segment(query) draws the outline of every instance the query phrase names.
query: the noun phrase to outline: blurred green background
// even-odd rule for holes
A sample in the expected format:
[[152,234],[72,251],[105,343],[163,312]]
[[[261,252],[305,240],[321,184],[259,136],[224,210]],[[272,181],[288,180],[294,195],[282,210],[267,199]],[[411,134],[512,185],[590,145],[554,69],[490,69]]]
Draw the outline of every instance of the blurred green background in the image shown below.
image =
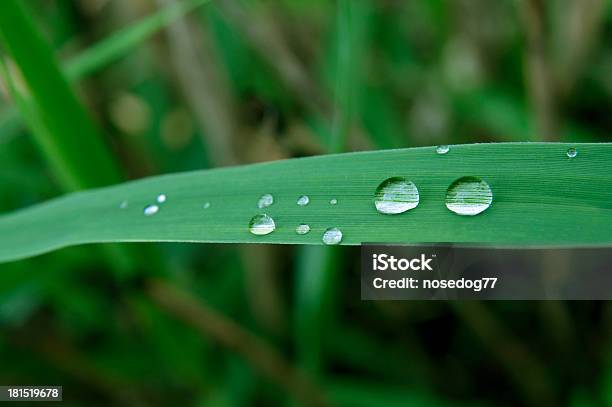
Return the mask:
[[[107,59],[93,45],[114,37],[114,44],[130,38],[143,19],[175,4],[174,0],[24,0],[20,2],[71,79],[78,98],[99,128],[101,139],[118,163],[124,180],[151,175],[337,152],[459,143],[515,141],[610,142],[612,134],[612,3],[608,0],[513,1],[289,0],[213,0]],[[24,261],[0,265],[0,385],[63,384],[66,405],[183,405],[206,406],[274,405],[405,406],[434,405],[612,405],[612,309],[606,302],[364,302],[359,299],[359,248],[256,245],[128,244],[69,248]],[[13,61],[5,40],[0,46],[5,74],[0,81],[0,211],[7,212],[43,201],[75,188],[58,175],[36,129],[9,89],[20,86],[20,64]],[[86,74],[71,75],[69,60],[94,49]],[[82,165],[93,158],[93,151],[77,151]],[[58,122],[80,135],[80,123]],[[71,113],[58,96],[56,111]],[[4,36],[13,29],[4,22]]]

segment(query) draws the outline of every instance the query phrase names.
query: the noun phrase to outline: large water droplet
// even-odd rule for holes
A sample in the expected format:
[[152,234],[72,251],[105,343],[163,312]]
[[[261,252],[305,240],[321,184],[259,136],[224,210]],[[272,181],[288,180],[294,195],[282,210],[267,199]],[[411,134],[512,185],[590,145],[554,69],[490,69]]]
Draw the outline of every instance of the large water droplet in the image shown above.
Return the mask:
[[322,237],[322,240],[324,244],[329,245],[335,245],[340,243],[342,239],[343,235],[340,229],[333,227],[335,228],[328,228],[324,233]]
[[300,235],[302,235],[307,234],[310,230],[310,226],[307,224],[301,224],[296,227],[296,233]]
[[276,226],[274,220],[269,216],[265,214],[259,214],[254,216],[250,221],[248,226],[251,233],[255,235],[266,235],[274,231]]
[[577,156],[577,149],[572,147],[573,148],[569,148],[566,153],[568,158],[573,158]]
[[305,206],[309,204],[310,200],[308,196],[304,195],[298,198],[297,203],[300,206]]
[[448,145],[438,145],[436,149],[436,153],[441,155],[445,154],[449,152],[450,148]]
[[445,202],[448,209],[457,214],[471,216],[479,214],[491,206],[493,198],[492,190],[489,185],[483,180],[477,177],[467,176],[455,180],[449,187],[446,194]]
[[145,216],[151,216],[156,214],[159,210],[159,206],[154,204],[150,205],[148,205],[144,208],[143,212]]
[[160,202],[160,204],[165,202],[167,198],[168,197],[164,194],[159,194],[156,199],[159,204]]
[[271,206],[274,202],[274,197],[270,194],[263,194],[259,199],[257,205],[260,209]]
[[336,198],[334,198],[330,200],[330,204],[332,205],[336,205],[338,202]]
[[416,207],[419,203],[419,193],[417,188],[413,182],[401,177],[392,177],[382,182],[375,191],[375,205],[378,212],[385,214],[397,214],[405,212]]

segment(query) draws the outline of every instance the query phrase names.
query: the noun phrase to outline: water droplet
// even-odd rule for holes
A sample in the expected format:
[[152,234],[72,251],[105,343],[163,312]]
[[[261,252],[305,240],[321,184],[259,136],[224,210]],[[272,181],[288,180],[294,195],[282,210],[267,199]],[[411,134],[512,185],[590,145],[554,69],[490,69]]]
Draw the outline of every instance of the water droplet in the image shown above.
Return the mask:
[[493,195],[490,186],[483,180],[477,177],[467,176],[455,180],[449,187],[446,194],[445,202],[448,209],[457,214],[471,216],[479,214],[491,206]]
[[416,207],[419,203],[419,193],[417,188],[413,182],[401,177],[392,177],[382,182],[375,191],[375,206],[378,212],[385,214],[400,214]]
[[144,215],[147,216],[151,216],[155,214],[159,211],[159,206],[157,205],[151,204],[153,205],[149,205],[144,208]]
[[567,157],[572,158],[576,157],[577,155],[577,149],[572,147],[567,150]]
[[207,202],[203,204],[203,208],[206,209],[210,208],[211,205],[210,202]]
[[322,240],[324,244],[329,245],[335,245],[340,243],[342,239],[343,235],[340,229],[333,227],[335,228],[328,228],[324,233],[322,237]]
[[159,194],[156,199],[159,204],[160,202],[160,204],[165,202],[167,198],[168,197],[164,194]]
[[260,209],[271,206],[274,202],[274,197],[270,194],[263,194],[259,199],[257,205]]
[[119,206],[120,209],[124,209],[128,207],[128,202],[126,201],[122,201]]
[[266,235],[274,231],[276,226],[274,220],[269,216],[265,214],[259,214],[254,216],[250,221],[248,226],[251,233],[255,235]]
[[441,155],[445,154],[449,152],[450,148],[448,145],[440,145],[436,147],[436,153]]
[[302,235],[307,234],[310,230],[310,226],[307,224],[301,224],[296,227],[296,233],[300,235]]
[[337,199],[334,198],[330,200],[330,204],[332,205],[336,205],[338,203]]
[[297,203],[300,206],[304,206],[309,204],[310,200],[308,196],[304,195],[298,198]]

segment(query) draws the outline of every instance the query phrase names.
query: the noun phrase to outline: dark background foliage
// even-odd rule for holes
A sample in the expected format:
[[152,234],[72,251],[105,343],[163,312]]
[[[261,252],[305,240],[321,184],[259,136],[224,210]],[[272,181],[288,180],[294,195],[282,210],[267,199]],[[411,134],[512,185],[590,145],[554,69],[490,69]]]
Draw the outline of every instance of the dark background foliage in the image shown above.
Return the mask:
[[[129,244],[132,262],[126,266],[112,253],[115,246],[74,247],[20,262],[0,265],[0,384],[63,384],[66,404],[191,405],[205,406],[290,404],[371,405],[612,405],[611,308],[606,302],[364,302],[359,299],[358,248],[337,248],[248,245]],[[166,173],[337,152],[460,143],[515,141],[606,142],[612,136],[612,8],[608,0],[562,1],[489,1],[213,0],[131,49],[128,54],[100,67],[73,85],[79,98],[94,119],[127,180]],[[60,60],[66,61],[122,28],[133,26],[143,17],[173,4],[173,0],[22,1]],[[7,212],[63,194],[64,188],[14,107],[6,81],[0,83],[0,211]],[[10,71],[11,58],[0,52]]]

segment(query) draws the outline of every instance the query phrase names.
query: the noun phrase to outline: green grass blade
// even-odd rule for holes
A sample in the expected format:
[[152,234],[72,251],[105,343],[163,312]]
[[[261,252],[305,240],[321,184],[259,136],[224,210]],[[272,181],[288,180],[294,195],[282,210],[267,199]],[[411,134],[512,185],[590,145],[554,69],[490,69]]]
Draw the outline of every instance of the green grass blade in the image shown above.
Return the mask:
[[[612,229],[606,226],[612,222],[612,144],[516,143],[454,145],[446,155],[437,155],[432,147],[332,155],[154,177],[110,187],[70,195],[30,208],[0,217],[0,261],[15,260],[70,245],[98,242],[156,241],[320,244],[323,231],[329,227],[338,227],[344,232],[343,244],[358,244],[362,242],[472,242],[508,245],[612,245]],[[489,183],[493,192],[493,203],[489,209],[477,216],[459,216],[449,211],[443,204],[447,188],[456,179],[467,175],[480,177]],[[376,211],[373,202],[374,191],[381,181],[394,176],[403,176],[413,181],[419,189],[420,203],[416,208],[400,215],[382,215]],[[269,235],[255,236],[248,232],[248,221],[257,213],[267,213],[275,219],[277,229]],[[168,198],[155,216],[143,216],[143,207],[154,203],[158,193],[165,193]],[[257,209],[257,199],[264,193],[272,193],[276,201],[269,208]],[[304,235],[295,234],[295,227],[301,223],[310,223],[311,233]],[[298,206],[295,201],[301,194],[310,195],[310,205]],[[570,146],[578,148],[578,156],[570,160],[565,154]],[[338,199],[338,205],[329,205],[330,198]],[[127,201],[128,208],[118,209],[122,201]],[[211,203],[208,209],[203,208],[205,202]]]
[[71,190],[115,183],[120,180],[119,172],[110,153],[102,141],[101,136],[85,110],[80,104],[58,67],[51,49],[35,26],[31,18],[24,8],[24,3],[14,0],[0,1],[0,40],[9,56],[14,60],[27,87],[27,95],[20,95],[34,107],[26,111],[22,111],[26,120],[34,129],[44,127],[44,131],[32,132],[38,143],[44,150],[64,187]]

